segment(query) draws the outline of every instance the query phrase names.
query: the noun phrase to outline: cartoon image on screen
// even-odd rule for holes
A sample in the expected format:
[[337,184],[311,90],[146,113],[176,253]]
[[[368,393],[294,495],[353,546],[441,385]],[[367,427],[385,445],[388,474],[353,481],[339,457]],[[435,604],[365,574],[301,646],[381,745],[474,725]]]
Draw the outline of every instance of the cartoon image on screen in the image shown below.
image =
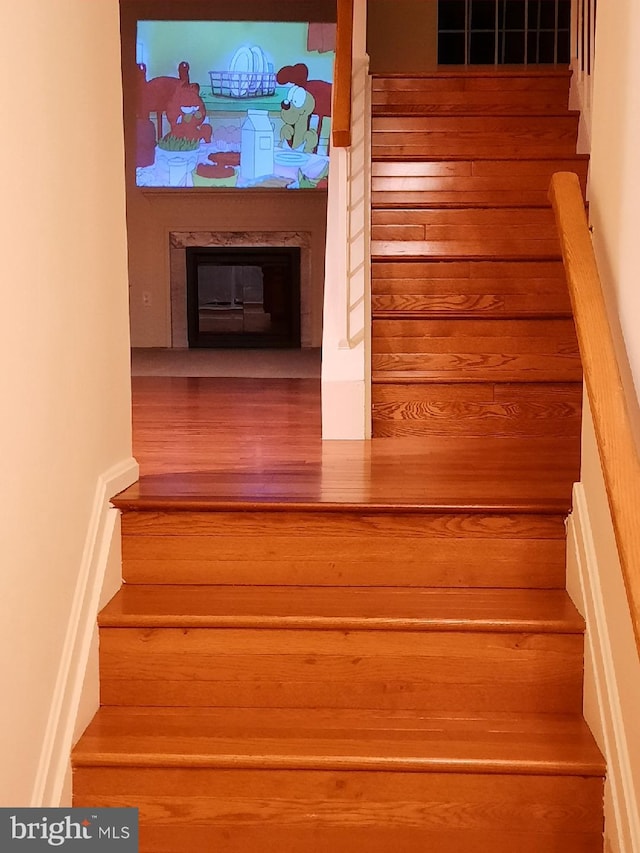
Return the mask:
[[331,122],[331,98],[335,44],[335,24],[280,22],[138,21],[137,38],[136,135],[136,184],[145,187],[220,187],[310,189],[327,187]]

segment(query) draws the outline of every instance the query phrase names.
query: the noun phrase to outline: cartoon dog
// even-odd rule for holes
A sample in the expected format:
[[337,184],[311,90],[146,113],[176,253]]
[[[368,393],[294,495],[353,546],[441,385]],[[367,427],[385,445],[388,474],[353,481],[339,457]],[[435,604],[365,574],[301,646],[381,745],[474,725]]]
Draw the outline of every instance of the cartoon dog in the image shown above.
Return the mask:
[[280,140],[289,142],[292,148],[296,149],[303,145],[306,153],[313,152],[318,146],[318,133],[308,127],[311,114],[318,115],[318,129],[321,129],[323,118],[331,114],[331,84],[321,80],[308,80],[308,68],[306,64],[299,63],[293,66],[284,66],[277,72],[277,81],[280,85],[288,83],[291,87],[281,105],[281,116],[284,122],[280,135]]
[[303,148],[304,152],[311,153],[318,145],[318,134],[313,130],[309,128],[309,119],[315,107],[315,100],[311,94],[301,87],[293,85],[289,90],[281,105],[281,117],[284,123],[280,132],[280,142],[288,142],[293,149]]

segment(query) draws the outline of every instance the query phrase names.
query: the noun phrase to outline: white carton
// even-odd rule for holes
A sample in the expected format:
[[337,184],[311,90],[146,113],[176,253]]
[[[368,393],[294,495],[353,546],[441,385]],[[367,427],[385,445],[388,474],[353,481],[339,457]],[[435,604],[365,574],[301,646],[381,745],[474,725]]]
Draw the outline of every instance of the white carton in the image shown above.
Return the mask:
[[247,117],[242,126],[240,169],[241,175],[244,179],[251,180],[274,173],[274,132],[266,110],[256,110],[248,109]]

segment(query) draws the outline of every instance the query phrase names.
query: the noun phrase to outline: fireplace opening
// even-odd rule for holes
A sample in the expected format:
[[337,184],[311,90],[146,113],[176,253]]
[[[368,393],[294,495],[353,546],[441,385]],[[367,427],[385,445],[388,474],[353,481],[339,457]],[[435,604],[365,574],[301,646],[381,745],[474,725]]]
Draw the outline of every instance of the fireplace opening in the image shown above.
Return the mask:
[[212,247],[186,247],[188,344],[190,348],[238,347],[249,348],[300,348],[300,249],[296,247],[259,247],[254,248]]

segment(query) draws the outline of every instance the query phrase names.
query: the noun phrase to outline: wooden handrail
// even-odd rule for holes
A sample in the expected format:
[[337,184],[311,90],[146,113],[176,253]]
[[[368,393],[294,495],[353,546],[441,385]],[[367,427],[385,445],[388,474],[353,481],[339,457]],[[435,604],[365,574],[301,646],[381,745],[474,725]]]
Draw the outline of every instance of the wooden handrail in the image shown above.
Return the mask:
[[353,11],[353,0],[337,0],[337,24],[336,51],[333,90],[332,119],[332,143],[334,147],[349,147],[351,143],[351,100],[352,66]]
[[640,653],[640,460],[633,435],[612,336],[607,317],[606,307],[587,222],[582,194],[577,175],[563,172],[553,175],[549,193],[557,224],[573,310],[589,401],[592,412],[603,474],[637,647]]

